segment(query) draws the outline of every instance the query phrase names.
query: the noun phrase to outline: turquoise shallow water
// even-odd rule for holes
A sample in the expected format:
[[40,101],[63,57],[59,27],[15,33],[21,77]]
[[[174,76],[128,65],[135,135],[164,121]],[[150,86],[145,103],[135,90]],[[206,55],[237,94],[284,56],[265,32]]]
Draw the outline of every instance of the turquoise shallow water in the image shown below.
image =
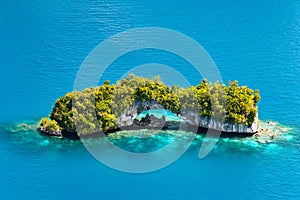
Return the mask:
[[140,120],[147,115],[147,114],[157,116],[155,117],[162,118],[164,116],[165,116],[167,121],[181,121],[181,118],[177,116],[168,110],[152,109],[154,110],[143,111],[145,112],[140,113],[137,117],[138,120]]
[[[38,134],[34,129],[37,123],[28,121],[25,123],[33,125],[28,127],[23,127],[18,124],[11,124],[1,128],[1,154],[2,158],[1,167],[1,195],[7,198],[62,199],[79,199],[88,197],[92,199],[106,198],[115,199],[123,198],[166,199],[218,199],[226,194],[225,199],[237,198],[242,199],[270,199],[274,198],[291,199],[297,199],[298,195],[299,180],[297,178],[299,174],[299,143],[298,130],[292,130],[278,138],[272,143],[262,144],[253,139],[221,138],[211,153],[204,159],[198,159],[198,152],[203,140],[203,135],[197,136],[187,152],[173,164],[166,168],[155,172],[144,174],[129,174],[116,171],[101,164],[89,154],[80,141],[71,141],[67,139],[51,138]],[[123,137],[109,136],[110,140],[123,149],[139,153],[154,151],[173,141],[175,134],[184,134],[178,132],[152,131],[153,136],[145,138],[140,136],[150,131],[143,130],[139,131],[128,131],[117,133],[119,136],[123,133],[136,135],[129,137]],[[101,143],[101,140],[87,139],[84,144]]]
[[[92,199],[106,198],[115,199],[279,199],[299,199],[300,193],[299,115],[300,105],[299,71],[300,63],[299,57],[300,49],[299,29],[300,1],[290,0],[278,2],[257,0],[248,2],[219,0],[213,1],[124,1],[120,0],[95,2],[79,1],[12,1],[0,1],[0,87],[1,91],[0,106],[1,110],[0,119],[0,199],[82,199],[88,197]],[[83,60],[94,47],[109,36],[129,28],[144,27],[150,26],[164,27],[176,30],[188,35],[200,43],[209,53],[217,65],[224,81],[237,79],[243,84],[255,89],[260,89],[262,98],[259,107],[260,119],[271,120],[292,128],[285,137],[270,144],[261,144],[251,141],[239,142],[235,139],[221,140],[210,154],[204,160],[197,157],[202,138],[196,138],[193,144],[181,158],[167,168],[147,174],[129,174],[116,171],[103,165],[91,156],[80,142],[41,136],[36,131],[16,126],[20,123],[35,123],[39,118],[48,114],[56,98],[72,90],[76,74]],[[165,52],[147,49],[137,52],[133,52],[118,59],[104,74],[103,79],[118,80],[129,68],[145,63],[161,63],[174,67],[187,78],[191,84],[197,84],[199,81],[193,70],[184,60]],[[172,141],[172,137],[158,135],[153,138],[154,142],[145,141],[145,147],[150,151],[156,148],[158,140],[163,141],[160,146]],[[125,147],[140,149],[134,141],[123,139],[119,146],[132,142]],[[161,76],[167,75],[168,71],[161,71]]]

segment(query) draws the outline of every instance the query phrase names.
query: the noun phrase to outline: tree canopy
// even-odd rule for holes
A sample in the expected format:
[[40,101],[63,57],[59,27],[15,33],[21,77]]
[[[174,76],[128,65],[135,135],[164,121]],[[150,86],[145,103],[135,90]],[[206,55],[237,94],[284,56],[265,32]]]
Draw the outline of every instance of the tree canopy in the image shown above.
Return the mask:
[[[93,88],[88,88],[80,92],[76,91],[68,93],[63,97],[58,98],[50,115],[50,123],[44,117],[41,121],[42,128],[48,128],[58,127],[63,130],[76,134],[91,134],[100,129],[105,132],[118,127],[117,123],[117,119],[122,113],[126,111],[135,100],[144,101],[155,100],[166,109],[171,111],[176,114],[181,114],[187,111],[197,111],[199,115],[210,118],[212,117],[217,120],[225,119],[226,123],[251,125],[254,122],[258,112],[257,105],[260,99],[259,91],[251,89],[245,86],[239,86],[237,81],[229,82],[228,86],[217,82],[209,84],[205,78],[196,86],[185,88],[178,86],[168,86],[163,83],[159,77],[149,78],[145,78],[130,74],[127,77],[122,79],[115,84],[111,84],[106,80],[103,85]],[[80,133],[76,133],[76,127],[80,126]]]

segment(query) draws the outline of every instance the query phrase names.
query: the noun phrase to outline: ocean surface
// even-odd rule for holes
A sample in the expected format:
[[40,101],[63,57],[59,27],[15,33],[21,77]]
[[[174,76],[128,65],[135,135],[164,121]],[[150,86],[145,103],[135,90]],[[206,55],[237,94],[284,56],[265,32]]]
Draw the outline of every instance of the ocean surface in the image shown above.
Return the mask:
[[[228,1],[224,0],[206,1],[151,1],[112,0],[108,1],[75,1],[1,0],[0,5],[0,143],[0,199],[173,199],[300,199],[300,193],[300,55],[300,0],[270,1]],[[40,118],[49,114],[57,98],[72,90],[77,73],[86,56],[102,41],[117,33],[133,28],[162,27],[175,30],[189,36],[204,47],[216,64],[224,82],[228,80],[238,80],[241,85],[260,90],[262,98],[259,104],[259,117],[263,122],[270,121],[277,122],[279,126],[288,127],[289,131],[270,143],[263,144],[249,139],[222,138],[209,155],[202,159],[197,156],[203,137],[198,135],[186,153],[170,166],[154,172],[142,174],[133,174],[121,172],[107,167],[93,157],[85,148],[81,142],[43,136],[35,131],[36,124]],[[200,80],[188,63],[179,57],[167,52],[151,49],[144,49],[123,55],[107,69],[99,82],[109,79],[114,82],[121,78],[133,67],[148,63],[158,63],[171,66],[184,76],[191,84],[198,84]],[[138,139],[124,138],[114,141],[122,148],[138,152],[142,150],[152,151],[173,141],[171,135],[158,134],[143,142]],[[147,69],[138,71],[143,75],[153,71],[149,65]],[[168,75],[168,71],[158,70],[162,77]]]

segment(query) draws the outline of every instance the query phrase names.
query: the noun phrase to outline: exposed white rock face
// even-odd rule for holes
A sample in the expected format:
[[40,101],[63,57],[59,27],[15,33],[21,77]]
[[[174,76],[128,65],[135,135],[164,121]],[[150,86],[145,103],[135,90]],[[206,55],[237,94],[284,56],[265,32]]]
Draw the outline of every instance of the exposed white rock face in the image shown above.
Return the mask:
[[237,124],[223,123],[212,118],[204,117],[199,115],[192,112],[190,112],[180,117],[183,119],[183,120],[190,124],[206,128],[224,131],[224,132],[228,132],[247,133],[255,133],[259,130],[258,123],[258,115],[255,120],[254,123],[249,126],[244,124]]
[[155,101],[154,100],[150,101],[146,101],[142,102],[142,101],[137,100],[133,102],[133,104],[122,114],[117,119],[117,123],[119,127],[129,126],[133,125],[133,122],[136,117],[141,113],[144,111],[149,110],[159,109],[163,109],[163,107]]
[[62,131],[61,133],[60,129],[58,129],[55,131],[47,130],[42,127],[41,128],[40,126],[39,131],[47,135],[54,136],[62,136]]
[[[217,121],[213,119],[200,119],[200,121],[199,126],[211,129],[222,130],[220,131],[228,132],[247,133],[256,133],[258,130],[258,123],[256,118],[256,121],[254,123],[249,126],[244,124],[238,124],[222,123]],[[205,125],[200,125],[203,124]]]
[[[210,129],[220,130],[224,132],[249,133],[254,133],[258,132],[259,129],[258,124],[258,117],[257,115],[256,119],[252,125],[248,126],[244,124],[236,124],[224,123],[214,120],[216,119],[201,116],[198,114],[191,111],[189,111],[179,116],[186,122],[186,123],[192,125]],[[155,101],[154,100],[141,102],[137,100],[120,116],[117,118],[117,122],[119,127],[129,126],[133,125],[133,121],[138,115],[144,111],[148,110],[159,109],[163,109],[163,107]]]

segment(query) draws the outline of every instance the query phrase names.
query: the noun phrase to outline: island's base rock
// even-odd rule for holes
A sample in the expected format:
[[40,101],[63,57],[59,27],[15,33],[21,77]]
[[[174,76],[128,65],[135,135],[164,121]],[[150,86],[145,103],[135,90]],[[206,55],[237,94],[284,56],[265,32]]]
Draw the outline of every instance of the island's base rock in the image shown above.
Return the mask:
[[[191,111],[188,111],[183,114],[175,113],[188,125],[195,126],[207,129],[212,129],[230,133],[240,133],[253,134],[258,132],[259,128],[258,119],[257,115],[253,124],[249,125],[241,124],[237,124],[223,123],[216,120],[212,118],[204,117]],[[149,110],[159,109],[163,109],[161,105],[156,101],[152,100],[150,101],[135,101],[122,115],[117,118],[117,123],[120,128],[124,127],[137,126],[135,125],[144,126],[148,126],[153,128],[162,126],[159,121],[153,118],[154,123],[152,124],[146,121],[142,122],[136,120],[137,116],[144,111]]]
[[53,136],[62,136],[62,132],[58,129],[56,131],[52,131],[46,130],[42,127],[38,128],[38,130],[41,134],[42,133],[46,135]]

